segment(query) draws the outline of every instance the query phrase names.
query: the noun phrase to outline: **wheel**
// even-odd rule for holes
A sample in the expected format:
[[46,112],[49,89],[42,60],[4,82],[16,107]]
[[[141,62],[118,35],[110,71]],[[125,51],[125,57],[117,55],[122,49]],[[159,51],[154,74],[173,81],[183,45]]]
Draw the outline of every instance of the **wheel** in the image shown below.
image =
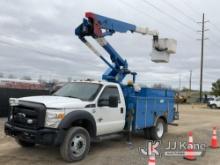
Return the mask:
[[151,135],[150,128],[144,128],[144,137],[149,140],[151,140],[151,136],[149,135]]
[[18,144],[23,147],[34,147],[35,145],[35,143],[22,140],[17,138],[18,139],[15,139]]
[[63,142],[60,147],[60,152],[63,159],[69,162],[72,162],[81,160],[88,154],[90,147],[90,138],[89,134],[87,130],[81,127],[73,127],[68,130]]
[[164,121],[163,119],[158,119],[156,125],[157,126],[151,127],[150,131],[150,135],[153,141],[154,140],[160,140],[163,136],[166,130],[167,126],[167,125]]
[[211,107],[212,109],[216,109],[217,107],[217,105],[216,104],[212,104]]

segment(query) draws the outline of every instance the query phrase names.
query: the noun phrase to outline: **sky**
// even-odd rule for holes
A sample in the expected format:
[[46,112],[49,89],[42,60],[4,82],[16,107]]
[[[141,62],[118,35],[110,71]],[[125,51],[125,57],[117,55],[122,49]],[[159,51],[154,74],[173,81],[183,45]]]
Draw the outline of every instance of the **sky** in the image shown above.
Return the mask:
[[[189,87],[189,80],[190,70],[192,70],[192,89],[199,89],[201,46],[201,33],[196,31],[201,30],[201,24],[197,23],[202,21],[202,13],[205,12],[205,19],[209,21],[205,25],[205,29],[209,29],[204,33],[208,40],[205,40],[204,55],[204,79],[203,90],[211,90],[211,84],[219,78],[220,72],[220,60],[219,56],[220,38],[220,21],[219,17],[220,13],[219,7],[220,3],[218,0],[148,0],[113,0],[109,1],[99,0],[5,0],[0,0],[0,72],[6,76],[12,73],[18,77],[30,76],[34,79],[41,78],[47,80],[52,79],[67,80],[68,76],[74,79],[84,79],[88,78],[97,79],[101,79],[102,73],[106,70],[107,66],[84,45],[74,34],[74,30],[82,21],[85,12],[90,11],[102,15],[128,22],[143,27],[147,27],[158,30],[161,38],[173,38],[177,40],[177,53],[170,56],[169,63],[165,64],[152,63],[149,55],[152,48],[152,37],[133,33],[117,34],[106,38],[119,53],[124,58],[128,61],[130,70],[138,72],[137,82],[143,84],[150,86],[156,83],[162,83],[175,88]],[[110,57],[91,39],[89,39],[106,58]]]

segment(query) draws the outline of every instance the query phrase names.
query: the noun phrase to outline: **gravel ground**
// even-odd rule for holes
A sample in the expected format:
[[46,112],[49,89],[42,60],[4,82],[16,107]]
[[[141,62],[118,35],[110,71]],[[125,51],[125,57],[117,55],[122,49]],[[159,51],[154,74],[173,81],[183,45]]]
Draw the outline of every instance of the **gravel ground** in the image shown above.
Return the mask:
[[[180,119],[177,123],[180,125],[177,127],[169,126],[169,131],[164,137],[162,143],[160,147],[163,151],[168,145],[168,141],[173,141],[177,140],[179,142],[188,140],[187,133],[189,131],[193,131],[194,143],[204,143],[209,145],[211,139],[212,129],[213,126],[217,126],[218,130],[218,134],[220,135],[220,110],[212,110],[200,105],[180,105]],[[128,165],[142,165],[147,164],[147,157],[143,155],[139,152],[139,147],[143,147],[146,145],[146,141],[141,133],[133,136],[133,147],[129,147],[124,139],[107,141],[92,144],[90,152],[88,156],[82,161],[70,164],[81,165]],[[5,136],[3,131],[4,119],[0,119],[0,165],[28,165],[32,164],[39,165],[49,165],[55,164],[60,165],[69,164],[63,161],[59,153],[59,148],[52,147],[38,146],[34,148],[30,148],[26,149],[21,147],[15,143],[13,138],[7,137]],[[157,157],[156,164],[159,165],[192,165],[220,165],[220,149],[215,149],[215,150],[206,147],[206,151],[202,157],[197,157],[197,161],[189,161],[185,160],[181,157]],[[217,137],[220,139],[220,136]]]

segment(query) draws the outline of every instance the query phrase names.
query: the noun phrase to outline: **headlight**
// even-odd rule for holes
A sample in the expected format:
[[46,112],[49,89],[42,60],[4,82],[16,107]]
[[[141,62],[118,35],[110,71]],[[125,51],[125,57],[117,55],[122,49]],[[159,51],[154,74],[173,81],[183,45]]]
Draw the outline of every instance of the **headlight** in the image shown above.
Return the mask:
[[10,106],[15,106],[19,105],[19,100],[16,98],[10,98],[9,101]]
[[50,110],[52,109],[48,110],[47,109],[46,114],[45,127],[48,127],[57,128],[59,124],[64,117],[65,115],[64,110]]

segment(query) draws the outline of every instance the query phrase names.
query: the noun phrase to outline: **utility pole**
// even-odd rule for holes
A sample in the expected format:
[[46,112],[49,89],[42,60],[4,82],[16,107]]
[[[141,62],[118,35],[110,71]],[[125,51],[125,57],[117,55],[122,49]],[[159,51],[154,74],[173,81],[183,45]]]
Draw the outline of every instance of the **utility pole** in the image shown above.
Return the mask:
[[190,70],[189,85],[189,96],[191,96],[191,90],[192,78],[192,70]]
[[181,90],[181,83],[182,85],[181,78],[181,74],[179,74],[179,93]]
[[209,30],[207,29],[205,29],[205,23],[206,23],[209,21],[205,21],[205,15],[203,12],[202,21],[203,22],[196,22],[202,25],[202,30],[197,32],[201,32],[201,39],[198,40],[201,40],[201,55],[200,70],[200,102],[202,102],[203,90],[203,66],[204,50],[204,40],[205,40],[209,39],[204,37],[204,32]]

